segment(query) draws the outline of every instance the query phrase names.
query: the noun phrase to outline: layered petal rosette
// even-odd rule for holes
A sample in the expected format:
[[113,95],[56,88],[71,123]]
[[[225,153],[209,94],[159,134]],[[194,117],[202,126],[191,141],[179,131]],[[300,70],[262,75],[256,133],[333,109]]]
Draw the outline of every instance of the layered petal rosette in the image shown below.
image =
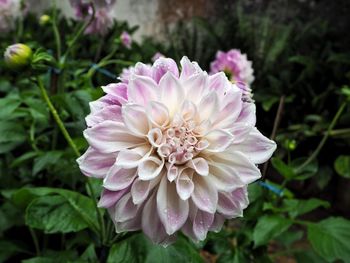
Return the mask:
[[215,60],[210,64],[211,74],[214,74],[223,70],[231,81],[239,81],[244,82],[249,87],[254,80],[254,74],[253,76],[254,71],[252,66],[252,62],[248,60],[246,54],[242,54],[240,50],[236,49],[232,49],[226,52],[220,51],[217,52]]
[[113,25],[113,19],[111,11],[114,4],[115,4],[116,0],[70,0],[70,3],[74,10],[75,18],[78,20],[86,20],[88,21],[93,14],[93,9],[92,4],[95,9],[95,15],[94,19],[90,25],[86,28],[85,33],[86,34],[105,35],[108,31]]
[[175,240],[177,231],[181,231],[195,241],[206,239],[207,231],[217,231],[222,227],[224,220],[241,216],[248,204],[247,185],[260,178],[261,174],[256,165],[264,162],[269,159],[276,148],[276,144],[261,134],[255,126],[255,104],[242,101],[242,90],[234,84],[221,72],[210,76],[199,67],[197,63],[189,61],[187,57],[181,59],[181,72],[174,60],[167,58],[159,58],[151,67],[139,62],[130,73],[128,81],[102,87],[106,95],[90,104],[91,112],[86,119],[88,128],[83,133],[90,146],[84,155],[77,160],[80,168],[85,175],[103,179],[103,191],[98,205],[107,208],[118,232],[142,230],[153,242],[165,245]]

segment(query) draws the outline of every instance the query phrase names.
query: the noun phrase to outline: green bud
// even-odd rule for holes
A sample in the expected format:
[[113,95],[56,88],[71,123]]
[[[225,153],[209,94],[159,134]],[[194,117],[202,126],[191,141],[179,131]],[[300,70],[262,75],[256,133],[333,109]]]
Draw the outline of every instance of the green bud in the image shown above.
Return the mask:
[[288,148],[291,152],[292,151],[296,149],[296,141],[295,140],[292,140],[288,141]]
[[24,44],[23,44],[17,43],[19,44],[15,44],[8,47],[7,48],[4,54],[4,58],[7,66],[13,69],[20,68],[27,65],[31,62],[32,55],[32,51],[31,48]]
[[39,20],[39,24],[43,26],[46,25],[51,21],[51,17],[47,15],[42,15]]

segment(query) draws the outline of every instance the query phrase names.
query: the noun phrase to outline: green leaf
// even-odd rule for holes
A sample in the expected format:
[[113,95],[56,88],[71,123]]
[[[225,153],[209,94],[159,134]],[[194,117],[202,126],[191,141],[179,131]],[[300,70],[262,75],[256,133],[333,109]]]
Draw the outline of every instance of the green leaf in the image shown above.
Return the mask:
[[81,263],[82,262],[89,263],[89,262],[93,263],[98,262],[97,256],[95,250],[94,244],[92,244],[87,247],[87,248],[83,253],[80,258]]
[[319,189],[322,190],[326,187],[334,174],[333,169],[332,169],[328,166],[321,166],[318,173],[316,174],[314,178]]
[[274,168],[284,177],[289,180],[294,178],[295,176],[295,174],[293,168],[284,163],[282,160],[276,157],[275,157],[271,159],[271,162]]
[[350,98],[350,87],[345,85],[341,88],[341,93],[347,97],[349,100]]
[[[63,189],[39,187],[41,188],[23,188],[15,192],[11,197],[12,202],[19,207],[23,209],[27,207],[26,215],[26,219],[31,220],[28,224],[32,223],[45,231],[52,228],[46,228],[46,226],[41,225],[35,221],[37,216],[42,212],[37,210],[36,205],[40,207],[45,208],[47,212],[53,212],[49,210],[50,201],[45,202],[44,200],[50,200],[53,194],[54,195],[52,203],[57,208],[61,207],[62,212],[66,208],[73,213],[73,215],[79,217],[82,222],[96,232],[98,232],[97,217],[96,208],[93,201],[88,197],[79,193]],[[58,229],[60,226],[53,230],[64,233],[66,229]],[[58,195],[64,198],[66,202],[56,197]],[[36,198],[40,198],[40,201],[36,201]],[[50,222],[50,217],[46,219]],[[31,211],[35,214],[30,215]],[[76,223],[72,222],[73,226]],[[32,207],[32,201],[34,204]],[[28,218],[32,216],[34,218]]]
[[88,227],[88,223],[84,221],[80,214],[71,206],[67,199],[59,195],[54,195],[52,196],[45,196],[37,198],[31,202],[26,211],[25,221],[27,225],[33,228],[41,229],[46,233],[63,233],[76,232]]
[[27,136],[27,134],[24,128],[21,124],[11,121],[0,121],[0,154],[5,153],[13,149],[26,140]]
[[39,154],[39,152],[29,151],[31,152],[27,152],[22,155],[14,160],[9,167],[14,168],[22,164],[22,163],[35,157]]
[[246,257],[248,256],[245,256],[243,252],[237,249],[236,250],[234,254],[233,263],[245,263],[249,262],[249,258]]
[[295,171],[298,170],[298,171],[295,178],[293,179],[298,180],[304,180],[313,176],[316,175],[316,174],[318,170],[318,163],[316,159],[315,159],[312,161],[307,165],[300,170],[297,168],[299,167],[305,162],[307,158],[303,157],[301,158],[299,158],[292,161],[290,165],[292,166]]
[[0,119],[11,119],[11,114],[18,108],[21,103],[20,98],[19,99],[18,95],[10,95],[6,97],[1,99],[0,100],[0,110],[1,108],[0,115]]
[[5,231],[12,228],[14,226],[23,224],[22,213],[22,211],[21,211],[14,206],[10,201],[5,201],[0,207],[0,235]]
[[254,203],[253,202],[260,199],[263,195],[263,189],[256,181],[255,183],[249,184],[248,187],[248,194],[250,203]]
[[117,263],[128,262],[132,263],[134,262],[138,262],[136,257],[134,257],[134,254],[132,250],[132,245],[129,240],[125,241],[117,244],[115,244],[111,247],[107,261],[107,263]]
[[[298,201],[297,203],[290,212],[290,216],[294,218],[300,215],[302,215],[311,211],[319,207],[329,208],[330,206],[329,202],[320,199],[312,198],[311,199],[303,200],[296,200]],[[284,200],[285,205],[288,206],[288,204],[289,200]]]
[[48,124],[49,116],[49,112],[47,107],[46,104],[42,103],[42,100],[35,98],[31,97],[27,97],[24,101],[24,103],[28,106],[29,110],[30,113],[33,119],[34,120],[39,123],[41,123],[45,126],[49,125]]
[[64,152],[58,151],[50,151],[42,153],[40,157],[35,158],[33,168],[33,172],[32,170],[33,175],[35,175],[49,166],[57,163],[61,157],[63,153]]
[[275,38],[274,42],[269,44],[269,48],[270,47],[266,56],[265,63],[265,65],[272,65],[276,60],[280,54],[284,51],[287,46],[288,40],[290,36],[292,31],[292,27],[288,26],[288,27],[283,28]]
[[254,243],[254,247],[256,247],[267,244],[270,240],[276,237],[285,231],[290,227],[292,223],[291,220],[289,220],[283,217],[281,217],[277,215],[265,215],[261,217],[260,217],[254,230],[253,235]]
[[0,262],[4,262],[13,255],[20,252],[24,252],[24,250],[16,244],[12,243],[13,242],[1,240],[0,243]]
[[312,250],[308,251],[296,252],[294,255],[297,262],[299,262],[304,263],[302,262],[309,263],[326,263],[326,261],[321,257],[313,251]]
[[37,197],[48,195],[56,192],[54,188],[49,188],[41,187],[43,188],[37,187],[39,188],[22,188],[12,193],[10,197],[12,202],[18,207],[21,209],[25,209],[30,203],[33,200]]
[[115,244],[111,247],[109,255],[106,263],[139,262],[152,263],[170,263],[187,262],[198,263],[203,261],[195,248],[186,239],[179,237],[176,243],[172,245],[165,248],[161,246],[152,244],[143,234],[136,234],[131,237],[119,243]]
[[276,104],[279,100],[279,98],[278,97],[266,96],[266,100],[265,98],[262,102],[262,107],[264,111],[268,112],[274,104]]
[[[66,250],[64,251],[55,251],[49,250],[44,252],[44,255],[40,256],[41,257],[36,257],[21,261],[23,263],[68,263],[72,262],[76,263],[80,262],[76,260],[77,254],[75,251]],[[87,263],[86,260],[85,263]]]
[[350,156],[348,155],[341,155],[340,157],[339,155],[334,164],[334,167],[337,173],[342,176],[346,178],[350,178]]
[[172,263],[185,262],[194,263],[203,262],[203,261],[197,251],[190,244],[187,240],[183,238],[179,238],[175,244],[165,248],[161,246],[153,246],[146,258],[145,263]]
[[276,238],[278,243],[280,243],[284,245],[285,247],[289,247],[295,242],[301,239],[302,239],[303,235],[304,235],[303,231],[297,231],[293,229],[293,230],[286,231]]
[[350,263],[350,221],[343,218],[337,217],[332,217],[321,221],[322,222],[317,223],[311,223],[307,225],[308,238],[312,245],[315,251],[325,259],[330,262],[340,259]]

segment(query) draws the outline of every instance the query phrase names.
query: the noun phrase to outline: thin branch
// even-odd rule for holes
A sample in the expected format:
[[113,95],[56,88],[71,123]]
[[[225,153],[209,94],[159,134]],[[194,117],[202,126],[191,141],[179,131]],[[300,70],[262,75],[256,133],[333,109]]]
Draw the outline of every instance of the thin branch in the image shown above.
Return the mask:
[[325,143],[330,135],[332,130],[336,124],[341,115],[345,108],[347,104],[346,102],[343,102],[330,124],[325,134],[317,147],[305,162],[298,167],[295,171],[296,173],[300,172],[300,171],[314,160],[317,156],[323,147]]
[[[273,129],[270,137],[272,141],[273,140],[275,139],[276,135],[281,119],[283,112],[285,101],[285,95],[282,95],[280,98],[278,108],[274,122]],[[267,170],[269,165],[269,161],[266,161],[263,167],[262,178],[263,179],[265,178]]]

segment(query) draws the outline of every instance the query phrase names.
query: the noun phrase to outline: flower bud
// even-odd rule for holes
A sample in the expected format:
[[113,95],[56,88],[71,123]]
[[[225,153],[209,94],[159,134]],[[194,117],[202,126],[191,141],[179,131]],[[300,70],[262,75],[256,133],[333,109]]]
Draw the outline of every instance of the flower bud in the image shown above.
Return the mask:
[[4,54],[4,58],[7,66],[11,68],[19,68],[27,65],[30,63],[32,56],[32,51],[30,47],[26,45],[18,43],[19,44],[15,44],[8,47],[7,48]]
[[42,15],[39,20],[39,24],[43,26],[48,24],[50,22],[51,18],[50,16],[46,15]]
[[128,32],[124,31],[123,31],[120,37],[121,42],[126,48],[130,49],[132,44],[132,39]]
[[290,140],[288,143],[288,149],[292,151],[296,149],[297,144],[295,140]]

